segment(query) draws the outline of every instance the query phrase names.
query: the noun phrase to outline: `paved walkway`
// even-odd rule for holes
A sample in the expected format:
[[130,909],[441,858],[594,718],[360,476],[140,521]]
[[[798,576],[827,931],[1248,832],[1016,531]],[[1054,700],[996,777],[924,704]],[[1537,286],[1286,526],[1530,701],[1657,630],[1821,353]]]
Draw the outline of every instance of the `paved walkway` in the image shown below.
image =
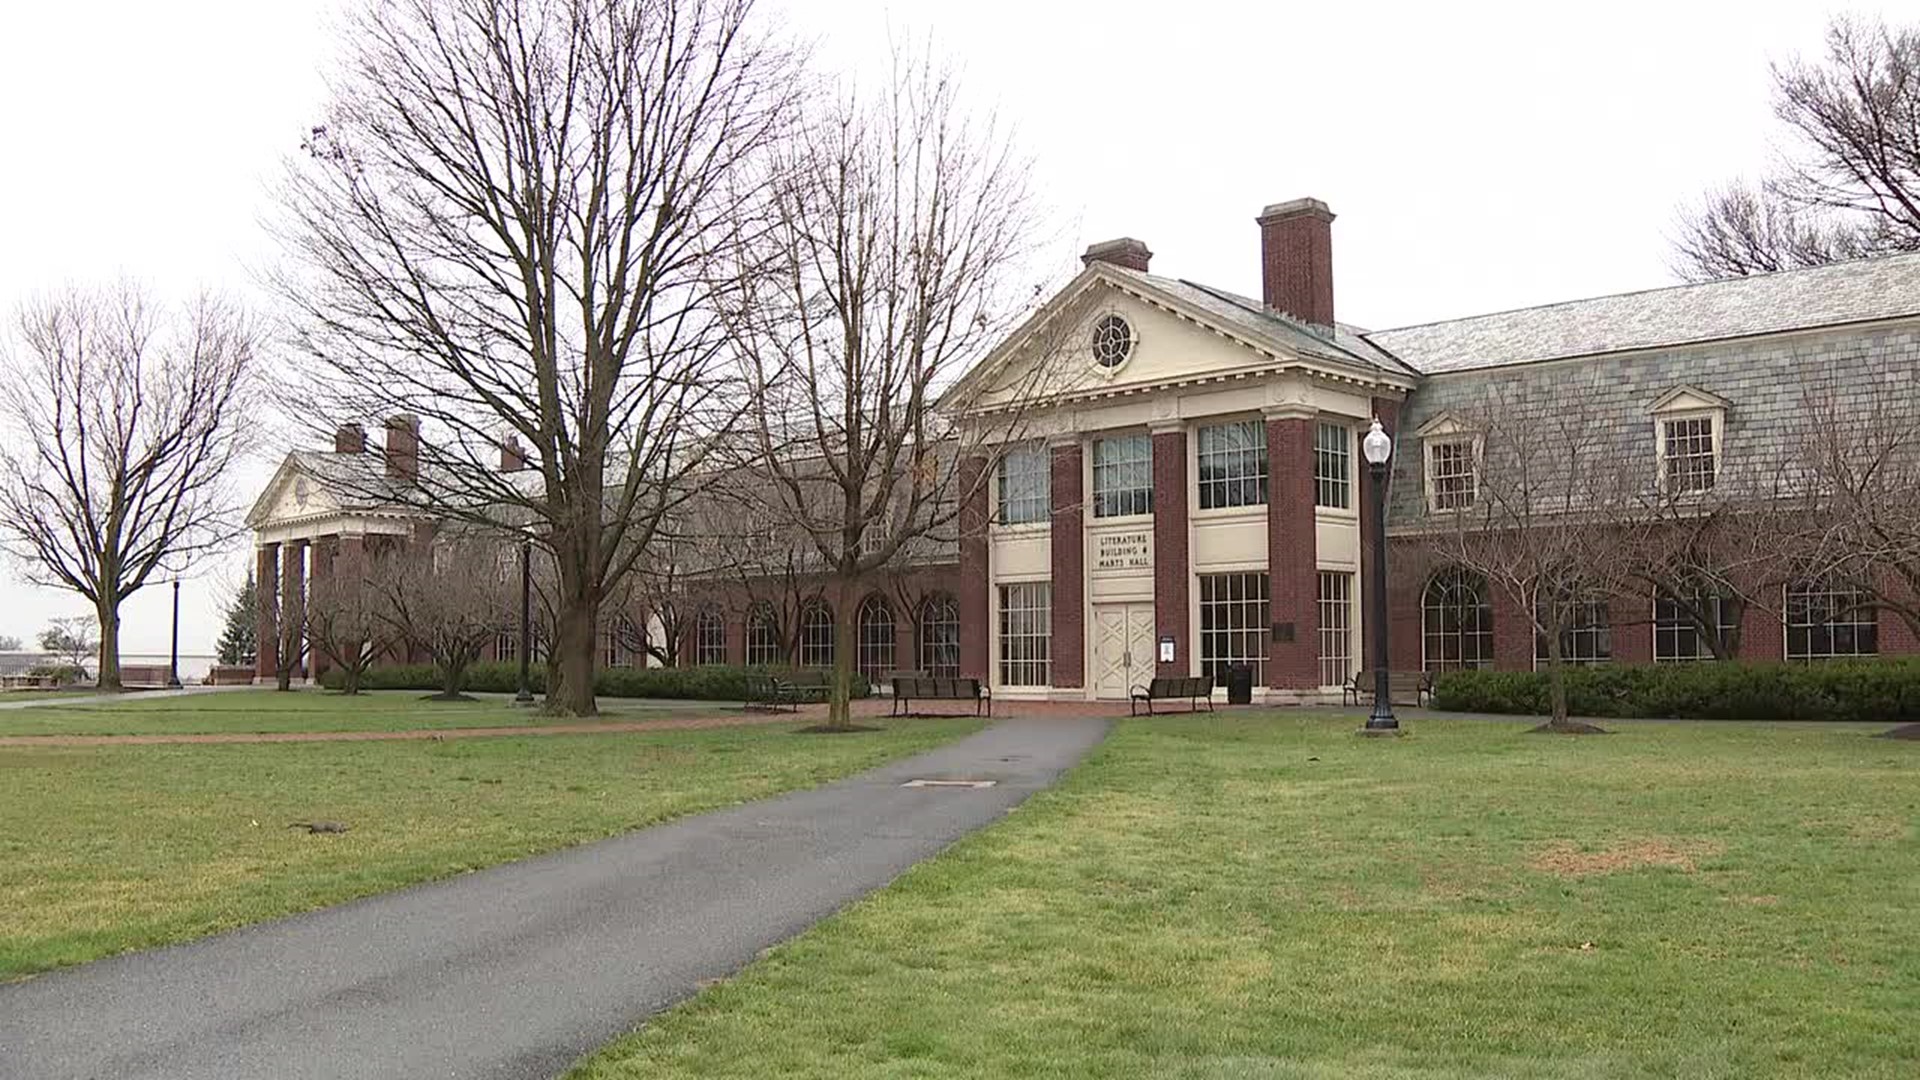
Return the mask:
[[45,693],[36,695],[31,691],[13,691],[25,696],[15,699],[0,695],[0,710],[6,710],[42,707],[59,707],[125,703],[250,689],[238,686],[193,686],[174,689],[148,690],[134,690],[115,693],[88,694]]
[[[1106,720],[1008,720],[944,747],[825,787],[673,822],[613,839],[178,946],[122,956],[0,988],[0,1078],[7,1080],[276,1078],[280,1080],[443,1077],[458,1080],[518,1080],[556,1076],[582,1055],[866,893],[1045,788],[1105,735]],[[992,788],[902,788],[905,780],[923,778],[995,778]]]

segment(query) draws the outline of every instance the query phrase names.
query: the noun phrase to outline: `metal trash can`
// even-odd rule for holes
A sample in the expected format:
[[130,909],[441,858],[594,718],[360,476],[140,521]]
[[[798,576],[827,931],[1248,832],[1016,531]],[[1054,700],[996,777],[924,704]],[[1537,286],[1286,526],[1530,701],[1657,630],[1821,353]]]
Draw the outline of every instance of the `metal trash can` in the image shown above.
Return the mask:
[[1249,664],[1231,664],[1226,670],[1225,681],[1227,696],[1227,703],[1231,705],[1250,705],[1254,670]]

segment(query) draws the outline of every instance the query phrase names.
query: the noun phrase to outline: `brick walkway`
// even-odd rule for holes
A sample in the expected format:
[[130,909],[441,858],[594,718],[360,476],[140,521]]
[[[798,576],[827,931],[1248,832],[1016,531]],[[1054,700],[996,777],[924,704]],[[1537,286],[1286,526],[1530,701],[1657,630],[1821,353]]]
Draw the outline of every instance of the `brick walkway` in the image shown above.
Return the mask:
[[[712,713],[633,721],[607,719],[537,725],[372,731],[248,732],[95,735],[59,734],[0,736],[0,748],[43,746],[66,747],[379,741],[437,741],[455,739],[692,730],[779,723],[818,724],[826,719],[825,705],[807,705],[794,712],[767,713],[719,707]],[[996,704],[994,719],[1104,718],[1127,715],[1125,702],[1003,702]],[[854,719],[889,718],[891,701],[883,698],[854,702]],[[952,714],[929,711],[924,716],[971,715],[970,711],[956,709]]]

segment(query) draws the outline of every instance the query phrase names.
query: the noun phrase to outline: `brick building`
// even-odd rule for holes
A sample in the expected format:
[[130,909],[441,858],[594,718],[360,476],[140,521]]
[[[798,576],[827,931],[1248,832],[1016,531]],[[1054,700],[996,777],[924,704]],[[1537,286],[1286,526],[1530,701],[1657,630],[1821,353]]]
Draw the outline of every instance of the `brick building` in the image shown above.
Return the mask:
[[[1332,211],[1316,199],[1270,205],[1256,220],[1263,289],[1259,299],[1153,272],[1147,245],[1128,238],[1089,247],[1082,272],[949,392],[961,426],[1019,407],[1022,438],[958,463],[971,496],[957,545],[926,552],[859,603],[857,665],[871,674],[909,667],[985,677],[998,697],[1119,698],[1151,674],[1219,674],[1228,664],[1250,664],[1266,700],[1321,700],[1362,667],[1371,491],[1357,441],[1377,416],[1396,441],[1389,500],[1391,660],[1395,668],[1531,667],[1537,645],[1526,618],[1471,575],[1417,557],[1411,537],[1430,516],[1474,497],[1477,448],[1458,411],[1490,385],[1525,387],[1537,401],[1577,393],[1623,460],[1712,480],[1775,463],[1808,373],[1913,373],[1920,358],[1920,256],[1898,256],[1723,282],[1665,288],[1371,333],[1337,320],[1331,269]],[[718,586],[688,593],[679,663],[825,663],[837,647],[824,597],[798,597],[791,610]],[[255,511],[263,588],[288,582],[354,536],[414,527],[403,514],[301,504],[301,481],[374,456],[348,432],[334,454],[292,454]],[[1870,609],[1824,594],[1781,606],[1799,617],[1745,610],[1740,656],[1764,660],[1914,651],[1911,636]],[[1615,596],[1589,603],[1565,644],[1579,662],[1649,662],[1698,658],[1701,646],[1652,596]],[[1068,343],[1070,377],[1052,378],[1041,401],[1004,394],[1043,336]],[[412,428],[390,425],[383,468],[403,482]],[[615,613],[660,631],[658,614]]]

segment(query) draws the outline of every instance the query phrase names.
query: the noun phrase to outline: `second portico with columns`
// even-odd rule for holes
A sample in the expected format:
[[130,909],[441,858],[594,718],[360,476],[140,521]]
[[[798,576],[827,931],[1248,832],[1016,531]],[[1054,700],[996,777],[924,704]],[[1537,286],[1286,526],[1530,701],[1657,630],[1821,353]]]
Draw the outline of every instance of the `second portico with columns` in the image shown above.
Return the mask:
[[961,608],[984,614],[984,647],[964,650],[962,662],[1003,698],[1122,699],[1154,676],[1211,675],[1219,689],[1235,665],[1252,668],[1256,700],[1308,702],[1334,698],[1363,663],[1360,436],[1376,415],[1390,422],[1418,377],[1332,317],[1329,210],[1313,199],[1269,207],[1259,218],[1266,295],[1259,300],[1149,272],[1151,253],[1136,239],[1112,241],[1089,248],[1082,273],[963,381],[957,394],[970,404],[960,423],[1009,433],[1001,442],[978,446],[962,474],[988,473],[964,518],[986,526],[962,543]]

